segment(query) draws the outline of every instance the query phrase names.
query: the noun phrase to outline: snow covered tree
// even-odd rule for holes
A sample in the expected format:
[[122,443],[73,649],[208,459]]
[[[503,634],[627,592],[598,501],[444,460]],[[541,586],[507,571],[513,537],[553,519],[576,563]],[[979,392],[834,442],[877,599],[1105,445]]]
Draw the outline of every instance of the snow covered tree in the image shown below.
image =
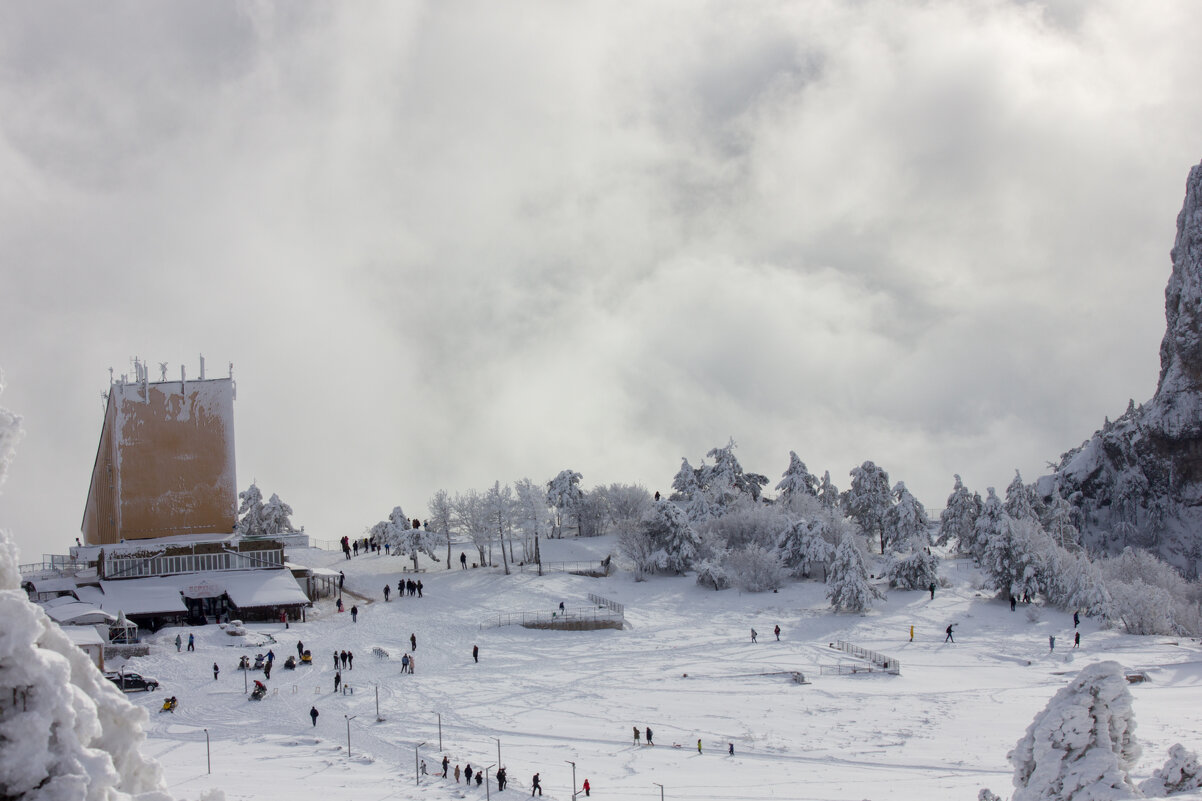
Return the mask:
[[1080,516],[1079,511],[1070,501],[1066,499],[1057,491],[1053,496],[1049,505],[1043,521],[1043,526],[1055,544],[1069,550],[1075,550],[1081,548],[1078,522]]
[[711,449],[706,456],[714,460],[714,464],[709,466],[703,465],[699,471],[699,481],[703,490],[720,514],[743,498],[756,502],[760,500],[762,489],[768,482],[768,477],[758,474],[745,472],[733,452],[737,446],[732,437],[725,447]]
[[1135,723],[1131,697],[1120,664],[1109,661],[1088,666],[1054,696],[1034,720],[1008,757],[1015,768],[1013,801],[1049,801],[1053,799],[1106,800],[1136,798],[1140,795],[1128,777],[1128,772],[1140,756],[1140,747],[1134,734]]
[[427,528],[415,528],[401,507],[397,506],[392,511],[387,520],[375,524],[370,530],[370,534],[380,546],[387,544],[394,555],[405,554],[412,560],[415,571],[418,567],[418,554],[424,553],[435,561],[439,561],[434,548],[442,544],[442,538]]
[[490,525],[497,535],[503,559],[504,574],[509,575],[509,560],[505,551],[505,533],[512,530],[515,508],[515,504],[511,488],[507,484],[503,489],[497,480],[485,497],[486,511]]
[[[17,441],[22,433],[21,424],[22,418],[6,408],[0,406],[0,484],[2,484],[14,453]],[[0,393],[3,393],[4,387],[3,373],[0,371]]]
[[872,600],[883,598],[883,595],[870,584],[869,575],[863,556],[852,537],[845,535],[841,540],[836,550],[828,572],[828,588],[826,596],[831,602],[831,606],[837,611],[841,610],[860,612],[870,607]]
[[446,547],[446,568],[450,570],[452,565],[451,552],[451,534],[453,514],[451,500],[446,490],[438,489],[430,500],[427,507],[429,514],[427,522],[427,527],[443,539]]
[[1038,519],[1034,509],[1031,493],[1023,482],[1020,474],[1017,469],[1015,477],[1007,488],[1004,508],[1007,514],[1014,520]]
[[642,531],[651,541],[654,547],[655,563],[657,567],[679,574],[689,569],[698,555],[701,539],[684,514],[675,503],[662,500],[655,503],[642,524]]
[[1169,756],[1165,764],[1154,773],[1152,777],[1140,784],[1139,788],[1146,797],[1158,798],[1202,789],[1202,767],[1199,763],[1197,754],[1188,750],[1178,743],[1172,746],[1169,751]]
[[630,561],[634,569],[635,581],[645,581],[646,574],[655,570],[657,563],[657,547],[651,535],[643,526],[635,528],[623,530],[619,532],[617,540],[618,550],[621,555]]
[[930,544],[929,521],[924,506],[908,491],[903,482],[898,482],[892,491],[897,502],[886,510],[884,521],[884,543],[897,551],[905,549],[926,547]]
[[563,528],[565,521],[571,517],[576,517],[578,522],[579,507],[583,500],[585,494],[579,485],[583,475],[579,473],[569,469],[562,471],[547,484],[546,504],[554,510],[554,525],[551,536],[563,537]]
[[851,486],[842,499],[844,509],[860,526],[867,536],[871,537],[875,534],[879,536],[881,553],[885,554],[885,517],[892,504],[892,499],[888,474],[882,469],[869,460],[849,472],[852,480]]
[[775,546],[780,532],[787,524],[789,518],[781,505],[752,504],[740,503],[721,517],[712,518],[704,522],[693,524],[699,533],[712,537],[723,549],[739,549],[748,545]]
[[710,587],[717,591],[727,588],[730,583],[722,558],[718,557],[700,560],[695,566],[697,584]]
[[915,547],[908,555],[896,555],[890,559],[886,574],[890,581],[891,586],[905,590],[927,589],[932,583],[938,583],[938,573],[939,559],[928,551],[927,547]]
[[1012,520],[1004,511],[987,544],[981,565],[992,586],[1005,597],[1034,598],[1045,585],[1047,555],[1050,542],[1034,518]]
[[478,552],[479,560],[478,564],[483,565],[487,564],[486,558],[487,550],[492,538],[492,531],[484,498],[477,490],[469,490],[463,493],[456,493],[452,502],[453,517],[457,529],[471,539]]
[[238,495],[241,502],[237,513],[240,517],[235,526],[235,533],[240,537],[255,537],[264,536],[263,510],[264,506],[261,492],[254,482],[247,489]]
[[784,583],[785,571],[779,553],[774,549],[752,544],[743,548],[727,552],[723,562],[726,574],[731,582],[747,592],[759,592],[778,589]]
[[953,490],[948,497],[945,508],[940,515],[940,526],[936,544],[943,546],[955,541],[958,550],[962,552],[967,551],[972,538],[973,527],[980,512],[980,499],[964,487],[961,478],[957,473]]
[[813,565],[818,564],[824,565],[832,559],[835,549],[827,539],[829,526],[825,520],[820,518],[809,521],[802,519],[787,527],[781,536],[778,546],[784,566],[795,577],[808,576]]
[[291,507],[280,499],[278,495],[273,493],[271,497],[261,510],[261,520],[263,535],[269,537],[278,535],[286,532],[291,533],[296,531],[291,522],[290,518],[293,512]]
[[546,502],[545,490],[528,478],[522,478],[514,484],[515,498],[514,525],[523,535],[523,562],[530,561],[532,553],[537,560],[538,549],[537,544],[538,538],[549,534],[553,524],[549,508]]
[[834,510],[840,505],[840,490],[831,482],[829,471],[825,471],[818,487],[817,495],[820,502],[827,510]]
[[1048,581],[1044,588],[1049,601],[1061,609],[1079,611],[1090,616],[1106,616],[1111,608],[1111,599],[1099,567],[1091,561],[1085,553],[1080,551],[1071,552],[1053,543],[1048,555]]
[[998,497],[993,487],[988,487],[987,496],[981,507],[980,513],[975,521],[971,539],[969,543],[968,552],[980,563],[984,558],[986,549],[992,537],[1000,535],[1009,526],[1010,520],[1003,507],[1002,502]]
[[800,495],[807,495],[817,497],[818,487],[817,479],[809,472],[805,464],[794,451],[790,451],[790,464],[782,475],[782,480],[775,486],[779,493],[778,500],[787,504],[794,497]]

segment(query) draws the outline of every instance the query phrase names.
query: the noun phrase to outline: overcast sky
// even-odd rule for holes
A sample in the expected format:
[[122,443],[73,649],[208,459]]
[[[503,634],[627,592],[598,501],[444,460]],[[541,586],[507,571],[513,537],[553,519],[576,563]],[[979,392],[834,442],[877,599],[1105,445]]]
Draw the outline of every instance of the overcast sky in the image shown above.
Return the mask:
[[734,438],[743,467],[778,480],[791,451],[845,489],[850,468],[872,458],[932,508],[941,508],[958,471],[972,490],[1038,477],[1060,454],[1155,390],[1170,250],[1189,168],[1202,158],[1202,6],[1195,3],[1068,2],[526,3],[213,3],[27,2],[0,7],[0,325],[1,404],[24,416],[26,429],[0,503],[0,524],[14,534],[25,562],[65,550],[79,531],[111,368],[132,374],[132,356],[196,376],[201,352],[211,376],[235,363],[238,484],[281,494],[311,535],[331,539],[360,532],[398,506],[423,519],[430,495],[579,470],[586,486],[623,481],[666,491],[678,465]]

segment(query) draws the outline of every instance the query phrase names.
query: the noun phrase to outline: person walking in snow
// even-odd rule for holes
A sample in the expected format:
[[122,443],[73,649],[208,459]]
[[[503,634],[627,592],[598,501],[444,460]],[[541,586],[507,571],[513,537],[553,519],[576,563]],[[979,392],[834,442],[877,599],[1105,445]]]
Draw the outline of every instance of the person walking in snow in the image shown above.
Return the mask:
[[950,641],[954,644],[953,629],[954,624],[949,624],[946,629],[945,643]]
[[[341,651],[339,657],[341,662],[341,666],[344,670],[347,668],[348,658],[348,654],[346,650]],[[336,667],[338,666],[336,663]]]
[[335,666],[336,671],[339,667],[339,653],[336,649],[333,653],[334,666]]
[[339,597],[336,604],[338,613],[342,613],[344,608],[343,601],[341,597]]
[[194,640],[194,635],[190,633],[188,639],[187,650],[190,652],[195,651]]
[[334,692],[338,693],[341,683],[342,678],[341,675],[341,671],[337,671],[334,678]]
[[409,674],[413,674],[415,670],[415,656],[410,655],[409,666]]
[[909,628],[909,639],[911,643],[913,641],[914,633],[914,627],[912,624]]
[[533,797],[535,791],[537,790],[540,798],[543,794],[540,781],[539,773],[536,772],[532,778],[532,789],[531,796]]
[[297,647],[297,659],[300,660],[303,656],[303,642],[298,640]]
[[780,639],[780,636],[781,630],[779,625],[776,625],[774,629],[774,633],[777,641],[781,640]]
[[214,662],[213,666],[213,670],[214,680],[218,680],[219,670],[219,666],[217,662]]
[[633,735],[634,743],[636,746],[640,744],[640,729],[636,726],[633,727]]
[[386,584],[383,589],[384,600],[389,603],[391,589],[390,585]]
[[423,582],[419,579],[416,583],[417,598],[423,598]]
[[651,746],[655,745],[653,744],[652,729],[648,726],[645,731],[645,735],[646,743]]
[[409,664],[410,659],[407,653],[402,656],[402,672],[403,674],[408,672]]
[[347,657],[348,669],[353,671],[353,652],[347,651]]
[[582,788],[584,790],[586,797],[590,796],[590,791],[591,789],[589,780],[586,778],[583,783]]
[[697,749],[699,754],[703,753],[702,752],[702,740],[699,738],[697,742]]
[[460,783],[461,771],[460,767],[457,763],[454,769],[454,776],[457,783]]
[[1017,599],[1012,593],[1010,596],[1010,608],[1013,613],[1016,609]]
[[930,596],[931,600],[933,600],[935,596],[935,592],[936,586],[934,582],[931,582],[929,586]]
[[181,634],[177,634],[174,641],[177,648],[177,652],[180,652],[182,647],[182,639],[180,635]]
[[753,627],[751,630],[751,642],[756,644],[757,640],[757,636],[758,636],[756,631]]
[[272,661],[269,660],[264,663],[264,669],[265,679],[269,681],[272,665]]
[[342,592],[344,586],[345,578],[344,572],[340,570],[339,573],[339,592]]
[[1054,651],[1055,643],[1055,636],[1050,634],[1048,638],[1049,644],[1049,651],[1050,653]]
[[1080,643],[1080,632],[1078,631],[1074,633],[1074,648],[1078,648]]
[[729,756],[734,756],[734,751],[733,742],[729,742],[731,743],[728,743],[728,752]]
[[416,651],[416,638],[415,633],[411,633],[410,639],[412,650]]
[[1080,620],[1079,611],[1074,611],[1073,617],[1074,627],[1075,628],[1079,627]]
[[507,782],[507,773],[506,768],[502,767],[498,769],[496,776],[497,786],[499,792],[504,790]]
[[465,767],[464,774],[466,783],[470,785],[472,778],[473,774],[473,770],[469,762]]
[[461,552],[460,559],[461,565],[461,569],[467,569],[466,562],[466,556],[465,552]]
[[474,662],[478,664],[478,654],[479,652],[478,645],[473,645],[472,653]]
[[477,787],[481,786],[483,782],[484,778],[484,773],[481,771],[477,771],[476,776],[476,783]]
[[357,618],[358,612],[357,605],[353,605],[351,608],[352,623],[357,623]]
[[316,723],[319,713],[315,706],[312,706],[309,714],[311,718],[313,727],[315,727]]
[[442,776],[444,779],[448,777],[449,759],[445,754],[442,761],[443,772]]

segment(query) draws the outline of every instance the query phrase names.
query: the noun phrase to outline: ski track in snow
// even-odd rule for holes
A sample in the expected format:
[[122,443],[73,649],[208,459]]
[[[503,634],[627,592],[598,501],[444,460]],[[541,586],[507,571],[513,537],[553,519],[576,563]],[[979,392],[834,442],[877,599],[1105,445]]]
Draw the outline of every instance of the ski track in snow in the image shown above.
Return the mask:
[[[1082,623],[1084,650],[1071,654],[1072,617],[1046,608],[1035,623],[975,589],[962,562],[945,563],[955,585],[936,593],[896,592],[867,615],[829,614],[820,582],[793,583],[777,594],[714,593],[685,578],[655,577],[639,584],[623,574],[603,580],[562,574],[503,576],[499,570],[433,570],[422,575],[426,597],[381,599],[378,588],[396,583],[405,559],[307,551],[289,559],[344,570],[361,612],[358,624],[323,601],[304,624],[251,626],[276,642],[252,647],[212,626],[197,630],[197,653],[174,652],[175,628],[157,632],[150,657],[129,660],[129,668],[159,678],[164,691],[129,696],[149,709],[147,752],[162,761],[176,795],[193,798],[207,787],[221,787],[230,799],[299,796],[339,799],[445,799],[484,793],[439,777],[438,711],[450,764],[485,766],[496,763],[498,737],[513,789],[500,797],[528,797],[530,775],[539,770],[548,799],[571,799],[571,760],[577,763],[577,783],[588,777],[600,798],[628,799],[668,797],[727,799],[967,799],[984,786],[1008,796],[1011,772],[1005,756],[1049,697],[1087,663],[1109,658],[1149,673],[1151,682],[1131,686],[1145,752],[1135,776],[1142,779],[1162,763],[1173,741],[1198,749],[1199,724],[1182,721],[1179,710],[1202,681],[1202,655],[1197,642],[1124,635]],[[480,627],[492,612],[585,607],[590,591],[626,604],[628,628],[585,632]],[[900,659],[902,675],[821,676],[820,665],[856,661],[827,645],[840,638]],[[277,654],[267,698],[247,701],[237,658],[270,648]],[[601,558],[613,542],[603,539],[544,543],[545,559]],[[355,694],[334,694],[331,651],[353,650],[356,666],[342,675]],[[283,669],[299,637],[315,656],[312,666]],[[418,637],[415,675],[399,673],[411,631]],[[656,746],[632,744],[631,725],[654,728]],[[418,744],[431,775],[414,784],[414,744]],[[175,714],[157,712],[165,693],[180,696]],[[1066,652],[1047,653],[1047,634],[1071,643]],[[212,739],[214,773],[205,772],[205,728]],[[947,623],[956,623],[956,644],[942,642]],[[312,704],[322,713],[315,728],[307,715]],[[471,645],[480,645],[481,663],[472,663]],[[809,685],[792,682],[793,671],[803,672]],[[212,681],[212,661],[221,665],[220,681]],[[351,756],[346,755],[347,719],[350,715]],[[389,650],[388,658],[372,656],[375,645]],[[784,631],[778,643],[770,631],[778,622]]]

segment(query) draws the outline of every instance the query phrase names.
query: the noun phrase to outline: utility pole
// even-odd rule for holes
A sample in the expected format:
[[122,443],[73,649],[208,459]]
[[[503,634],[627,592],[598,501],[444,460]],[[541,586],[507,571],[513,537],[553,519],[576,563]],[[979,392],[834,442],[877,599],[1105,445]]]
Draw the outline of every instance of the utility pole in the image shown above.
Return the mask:
[[502,766],[501,755],[501,744],[499,738],[491,737],[497,742],[497,762],[496,764],[499,770]]
[[576,800],[577,793],[576,786],[576,762],[569,760],[564,761],[572,766],[572,801]]
[[419,748],[427,744],[424,741],[415,745],[415,785],[420,786],[419,757]]
[[434,711],[438,718],[439,753],[443,751],[442,739],[441,720],[441,712]]
[[344,718],[346,718],[347,734],[348,748],[348,760],[351,756],[350,722],[358,716],[348,716],[344,715]]
[[490,797],[489,783],[488,772],[492,767],[497,767],[497,765],[489,765],[484,769],[486,777],[485,781],[486,793],[486,801],[489,801]]
[[664,785],[663,785],[659,783],[654,783],[653,781],[653,785],[654,784],[660,788],[661,792],[661,801],[664,801]]
[[205,728],[204,731],[206,738],[206,747],[207,757],[208,773],[211,774],[211,753],[209,733],[207,728]]

